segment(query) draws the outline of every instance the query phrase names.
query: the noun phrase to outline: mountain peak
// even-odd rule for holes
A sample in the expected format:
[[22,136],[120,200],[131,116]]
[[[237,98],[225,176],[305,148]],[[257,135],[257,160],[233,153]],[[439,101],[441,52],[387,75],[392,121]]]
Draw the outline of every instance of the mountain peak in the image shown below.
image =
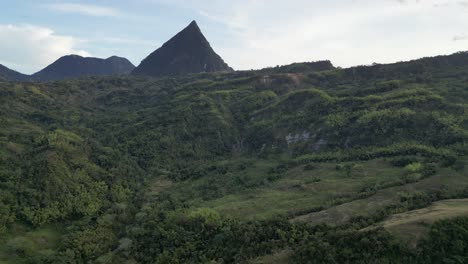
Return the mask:
[[194,20],[185,28],[195,28],[199,30],[200,30],[198,25],[196,21]]
[[207,43],[207,41],[204,36],[200,28],[195,20],[194,19],[191,23],[180,32],[176,35],[193,34],[200,35],[200,37],[202,37]]
[[213,49],[201,31],[196,21],[192,21],[190,24],[142,61],[140,65],[132,73],[138,75],[160,76],[171,75],[177,75],[193,73],[224,71],[233,71]]
[[71,55],[66,55],[59,58],[58,60],[69,59],[80,59],[84,58],[83,56],[75,54],[69,54]]

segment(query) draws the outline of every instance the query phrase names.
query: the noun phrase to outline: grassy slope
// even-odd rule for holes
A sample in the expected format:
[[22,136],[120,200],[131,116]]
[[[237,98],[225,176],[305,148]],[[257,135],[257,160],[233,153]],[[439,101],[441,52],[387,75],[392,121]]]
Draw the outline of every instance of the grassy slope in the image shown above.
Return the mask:
[[[313,225],[323,223],[335,225],[339,225],[347,223],[352,217],[363,216],[369,216],[378,210],[390,206],[400,204],[400,196],[402,193],[409,194],[420,192],[426,192],[430,193],[440,191],[448,194],[463,190],[468,187],[468,171],[465,167],[465,170],[458,172],[451,169],[446,169],[440,170],[437,174],[418,182],[394,187],[385,188],[378,191],[373,195],[364,199],[358,199],[338,205],[329,208],[321,211],[298,216],[291,219],[292,222],[306,222]],[[460,216],[464,216],[468,215],[468,199],[454,199],[438,201],[425,208],[405,212],[398,214],[393,214],[384,220],[362,230],[382,226],[410,246],[414,247],[426,233],[430,225],[437,220],[448,219]],[[252,263],[288,263],[288,250],[284,250],[276,253],[255,259]],[[382,166],[379,169],[393,171],[387,167]]]
[[263,256],[253,260],[248,263],[255,264],[286,264],[291,263],[290,258],[291,254],[291,250],[282,250],[271,255]]
[[376,225],[378,226],[382,226],[393,234],[400,238],[414,247],[417,243],[427,232],[430,225],[436,221],[444,219],[448,219],[468,215],[468,199],[452,199],[450,200],[444,200],[436,202],[425,208],[410,211],[390,216],[389,218]]
[[203,202],[200,206],[213,208],[223,214],[248,219],[263,219],[278,215],[285,215],[314,208],[321,206],[328,207],[333,202],[339,199],[351,199],[367,186],[387,184],[396,181],[402,173],[401,169],[396,169],[391,167],[381,159],[358,163],[362,167],[357,171],[352,173],[349,177],[342,172],[335,169],[335,164],[330,164],[324,163],[315,165],[316,168],[312,170],[304,170],[303,166],[288,170],[282,178],[263,187],[251,189],[247,189],[239,193],[231,194],[215,200]]
[[[352,217],[363,216],[369,216],[378,210],[390,206],[400,204],[400,197],[401,193],[409,194],[420,192],[432,192],[443,191],[447,193],[463,190],[468,187],[468,170],[466,169],[458,172],[451,169],[442,169],[435,175],[417,182],[399,186],[385,188],[378,190],[375,194],[363,199],[358,199],[331,207],[321,211],[297,216],[291,219],[292,222],[306,222],[313,225],[323,223],[335,225],[339,225],[347,223]],[[454,199],[452,200],[444,200],[436,202],[425,208],[392,215],[383,221],[364,229],[374,228],[378,226],[382,226],[409,245],[414,247],[418,242],[427,232],[430,224],[438,220],[451,218],[468,215],[468,199]],[[270,255],[263,256],[252,261],[252,263],[288,263],[289,259],[289,255],[288,250],[283,250]],[[375,164],[374,168],[378,168],[377,172],[386,172],[394,177],[402,174],[402,172],[390,167],[381,159],[368,162],[366,165]],[[334,173],[332,169],[327,172]],[[464,163],[468,159],[465,156]],[[367,168],[373,166],[364,166]]]
[[379,191],[375,194],[365,199],[360,199],[339,205],[319,212],[303,215],[295,218],[294,221],[306,221],[313,224],[316,224],[324,222],[337,225],[345,223],[352,217],[361,216],[367,216],[379,209],[392,205],[398,205],[400,202],[400,193],[431,192],[443,191],[445,193],[449,193],[463,190],[468,187],[468,172],[466,168],[464,171],[459,172],[449,169],[442,169],[435,175],[415,183],[408,184],[403,186],[398,186],[385,189]]

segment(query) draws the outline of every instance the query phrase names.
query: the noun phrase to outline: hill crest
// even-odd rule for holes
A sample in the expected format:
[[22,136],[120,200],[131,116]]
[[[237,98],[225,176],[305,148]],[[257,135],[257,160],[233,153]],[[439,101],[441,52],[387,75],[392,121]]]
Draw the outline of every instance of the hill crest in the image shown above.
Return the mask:
[[39,81],[60,80],[64,79],[88,76],[96,76],[122,74],[129,74],[134,68],[133,64],[125,58],[114,56],[105,59],[90,57],[84,57],[77,55],[67,55],[60,58],[42,70],[32,75],[31,79]]

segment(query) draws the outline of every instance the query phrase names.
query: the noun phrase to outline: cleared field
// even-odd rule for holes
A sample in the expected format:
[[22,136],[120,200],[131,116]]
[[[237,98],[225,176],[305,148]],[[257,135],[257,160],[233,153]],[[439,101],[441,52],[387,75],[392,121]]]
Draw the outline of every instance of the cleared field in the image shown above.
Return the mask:
[[314,168],[306,171],[303,166],[288,170],[282,178],[259,188],[246,189],[240,192],[227,195],[221,198],[202,202],[194,205],[194,207],[207,207],[217,210],[222,214],[237,217],[243,219],[265,219],[277,215],[285,215],[320,207],[329,207],[341,201],[354,200],[358,194],[369,188],[375,188],[380,186],[391,185],[399,181],[403,173],[403,169],[393,167],[381,158],[365,162],[356,162],[355,167],[349,174],[336,168],[338,164],[324,163],[314,164]]
[[[468,199],[451,199],[436,202],[426,208],[415,210],[393,215],[378,224],[366,228],[361,230],[367,230],[379,227],[383,227],[400,239],[408,244],[411,248],[415,248],[417,244],[427,233],[431,224],[439,220],[448,219],[463,216],[468,216]],[[291,251],[287,249],[271,254],[272,255],[263,256],[251,261],[252,264],[260,264],[291,263]]]
[[285,264],[292,263],[292,261],[290,260],[292,252],[290,249],[286,249],[288,250],[283,250],[270,255],[260,257],[249,262],[251,264]]
[[397,205],[401,203],[400,199],[402,193],[411,194],[417,192],[426,192],[430,193],[435,192],[454,193],[468,188],[468,176],[466,171],[457,172],[451,169],[444,168],[438,171],[436,175],[429,177],[418,182],[384,189],[378,191],[373,195],[364,199],[360,199],[332,207],[323,211],[302,215],[291,220],[296,221],[307,222],[313,224],[326,223],[336,225],[343,224],[353,217],[360,216],[368,216],[377,210],[385,208],[386,206]]
[[426,208],[415,210],[393,215],[384,221],[378,224],[378,226],[382,226],[396,236],[407,242],[412,246],[415,247],[417,243],[428,231],[428,226],[434,222],[439,220],[453,218],[461,216],[468,216],[468,199],[453,199],[451,200],[445,200],[436,202]]

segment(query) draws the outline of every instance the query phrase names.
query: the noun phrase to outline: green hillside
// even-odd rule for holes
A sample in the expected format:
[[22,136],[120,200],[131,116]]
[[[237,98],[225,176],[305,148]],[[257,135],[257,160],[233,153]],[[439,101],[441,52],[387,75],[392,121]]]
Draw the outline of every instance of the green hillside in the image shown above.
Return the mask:
[[[468,221],[466,217],[468,206],[461,203],[451,207],[434,221],[416,224],[445,200],[468,198],[468,108],[468,53],[456,54],[386,65],[363,66],[345,69],[334,68],[326,62],[298,64],[256,71],[199,74],[161,78],[133,77],[100,77],[44,83],[28,83],[0,82],[0,263],[285,263],[454,263],[464,263],[468,258]],[[412,231],[418,239],[406,239]]]

